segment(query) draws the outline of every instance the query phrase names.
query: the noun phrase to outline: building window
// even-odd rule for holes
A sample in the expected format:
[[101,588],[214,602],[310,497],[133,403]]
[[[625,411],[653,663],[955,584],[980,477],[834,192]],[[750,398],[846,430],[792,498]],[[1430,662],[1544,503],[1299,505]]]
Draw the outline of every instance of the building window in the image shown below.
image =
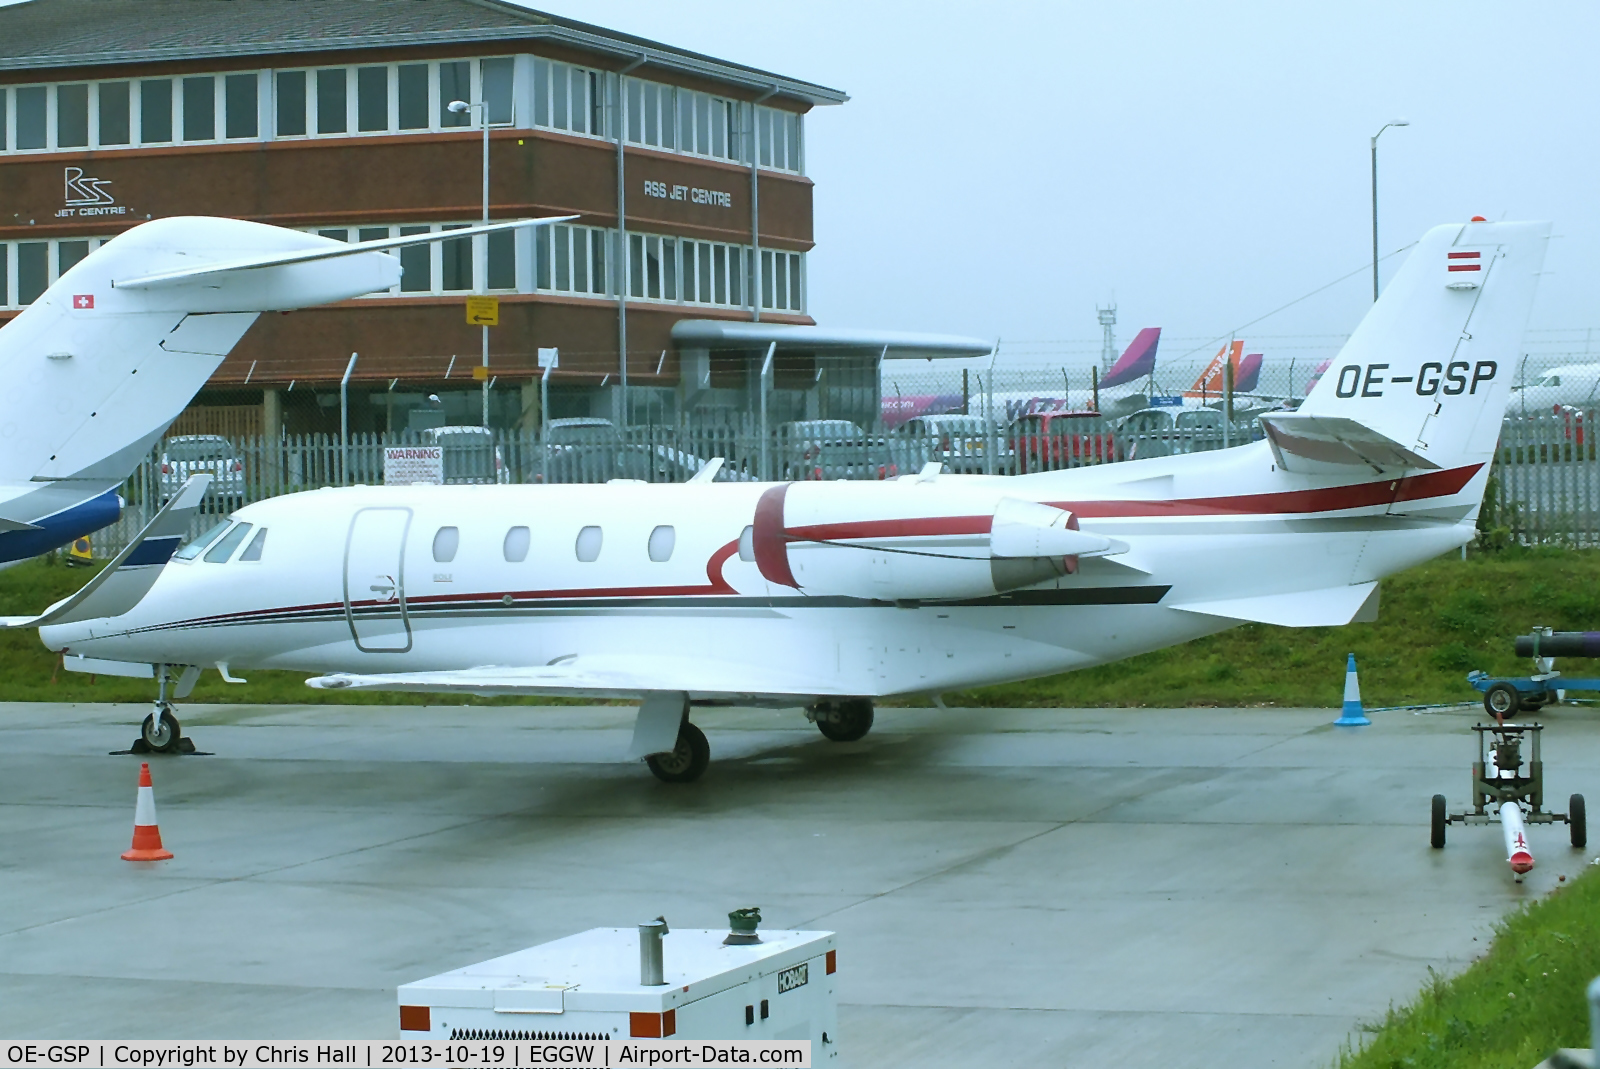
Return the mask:
[[515,243],[515,234],[511,231],[498,231],[487,234],[487,288],[491,290],[513,290],[517,289]]
[[141,126],[139,140],[142,144],[170,143],[173,138],[173,102],[172,82],[169,78],[140,81],[140,108]]
[[307,71],[279,71],[275,76],[276,112],[276,132],[278,137],[298,137],[307,134]]
[[[403,275],[400,285],[401,292],[429,292],[433,289],[431,266],[431,245],[403,246],[399,251]],[[427,226],[402,226],[399,230],[399,236],[410,236],[429,233],[432,229]]]
[[79,262],[86,258],[89,252],[90,241],[84,239],[78,240],[64,240],[57,242],[57,278],[63,275]]
[[761,258],[762,274],[761,283],[762,305],[765,309],[799,312],[804,310],[802,275],[802,254],[763,250]]
[[606,269],[606,249],[611,232],[598,228],[558,224],[533,230],[535,253],[535,284],[538,289],[581,294],[605,295],[611,292]]
[[446,128],[465,127],[471,125],[471,112],[452,113],[447,107],[453,101],[473,102],[470,81],[470,63],[466,61],[451,61],[438,63],[439,89],[439,126]]
[[[446,291],[468,291],[473,289],[473,269],[472,238],[447,239],[438,243],[442,260],[442,279],[441,288]],[[466,224],[445,225],[444,230],[462,229]]]
[[97,87],[98,119],[98,144],[102,146],[125,146],[131,143],[130,103],[130,82],[102,82]]
[[341,68],[320,70],[316,72],[317,89],[315,103],[317,117],[316,128],[319,134],[345,133],[347,129],[346,70]]
[[47,86],[31,86],[16,89],[14,94],[16,106],[16,146],[18,150],[43,149],[47,146]]
[[224,131],[225,137],[231,139],[254,138],[258,136],[258,76],[253,73],[226,76],[224,85],[225,103],[224,120],[225,126]]
[[756,133],[759,166],[801,173],[801,117],[794,113],[766,107],[758,107]]
[[515,121],[513,100],[514,78],[514,60],[508,57],[481,60],[482,99],[487,103],[488,121],[491,125],[509,125]]
[[427,129],[429,125],[428,64],[407,64],[398,67],[398,127],[403,130]]
[[88,99],[89,85],[83,83],[57,86],[57,135],[56,146],[60,148],[87,147],[89,143]]
[[0,307],[24,307],[34,302],[65,273],[108,239],[102,238],[89,238],[8,243],[0,242]]
[[216,123],[215,78],[208,75],[182,78],[182,131],[184,141],[210,141],[216,138]]
[[357,69],[357,130],[363,132],[382,132],[389,130],[389,89],[388,66],[371,66]]
[[48,272],[48,242],[22,242],[17,244],[18,284],[18,305],[29,305],[45,292],[49,285]]
[[533,63],[534,126],[597,136],[604,135],[604,72],[535,57]]

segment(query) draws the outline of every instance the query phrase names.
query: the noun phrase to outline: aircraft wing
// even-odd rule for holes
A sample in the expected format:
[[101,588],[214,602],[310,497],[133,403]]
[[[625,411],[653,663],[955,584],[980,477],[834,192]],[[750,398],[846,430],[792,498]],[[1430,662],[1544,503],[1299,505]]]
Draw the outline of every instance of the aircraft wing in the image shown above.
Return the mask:
[[189,477],[182,488],[157,513],[139,534],[77,592],[38,615],[25,617],[0,617],[0,629],[30,628],[51,624],[122,615],[138,603],[149,590],[181,541],[213,478],[211,474],[197,474]]
[[609,698],[635,698],[653,691],[680,691],[696,697],[755,698],[770,696],[819,696],[841,694],[838,683],[827,676],[815,676],[694,656],[577,657],[542,666],[486,666],[457,670],[363,674],[337,673],[308,679],[306,684],[314,689],[404,691],[439,693],[468,693],[483,696],[520,695],[546,695]]
[[523,227],[547,225],[577,219],[577,214],[557,217],[518,220],[459,228],[440,233],[427,233],[280,253],[270,253],[242,259],[209,263],[125,279],[113,279],[111,285],[117,289],[156,289],[180,284],[198,278],[234,272],[289,265],[373,252]]
[[1265,414],[1260,418],[1279,465],[1286,471],[1304,472],[1318,470],[1315,465],[1342,465],[1368,467],[1378,471],[1406,469],[1438,469],[1438,465],[1379,432],[1353,419],[1295,412]]

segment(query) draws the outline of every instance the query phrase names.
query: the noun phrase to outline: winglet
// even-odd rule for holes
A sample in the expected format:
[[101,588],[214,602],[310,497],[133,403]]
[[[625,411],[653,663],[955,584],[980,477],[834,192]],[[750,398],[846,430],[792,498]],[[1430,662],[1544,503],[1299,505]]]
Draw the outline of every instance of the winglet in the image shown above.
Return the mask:
[[28,628],[69,621],[122,615],[141,600],[180,543],[213,478],[211,474],[197,474],[189,477],[181,489],[157,513],[139,534],[78,591],[35,617],[0,617],[0,629]]

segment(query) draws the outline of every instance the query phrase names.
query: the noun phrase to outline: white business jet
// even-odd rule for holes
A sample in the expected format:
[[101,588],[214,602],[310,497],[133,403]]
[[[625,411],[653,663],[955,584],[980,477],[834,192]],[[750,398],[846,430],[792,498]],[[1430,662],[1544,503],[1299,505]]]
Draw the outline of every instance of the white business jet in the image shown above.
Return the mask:
[[[882,483],[714,483],[714,464],[688,485],[413,486],[324,489],[252,504],[175,554],[136,604],[92,594],[40,633],[46,645],[88,665],[168,666],[281,669],[310,672],[318,689],[642,697],[632,748],[664,781],[694,780],[707,766],[709,746],[687,715],[694,704],[745,703],[806,708],[827,738],[857,740],[871,728],[874,698],[988,685],[1102,664],[1253,621],[1292,626],[1339,625],[1376,614],[1378,580],[1470,541],[1547,241],[1547,224],[1471,222],[1429,231],[1299,411],[1263,415],[1268,439],[1234,449],[1011,477],[917,474]],[[152,743],[178,738],[165,708],[145,722]],[[1217,560],[1250,560],[1248,570],[1215,568]]]
[[384,250],[501,229],[550,223],[556,219],[524,220],[354,244],[258,223],[219,218],[175,217],[146,222],[108,241],[65,273],[44,294],[0,329],[0,553],[0,566],[38,555],[116,521],[122,508],[117,490],[263,311],[289,311],[388,289],[400,280],[400,262]]

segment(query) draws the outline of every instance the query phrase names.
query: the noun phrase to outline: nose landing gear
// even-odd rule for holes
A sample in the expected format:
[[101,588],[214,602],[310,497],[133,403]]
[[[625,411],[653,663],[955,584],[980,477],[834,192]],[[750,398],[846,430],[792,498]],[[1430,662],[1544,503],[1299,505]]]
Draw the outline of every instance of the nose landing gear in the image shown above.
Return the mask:
[[[193,754],[197,752],[193,741],[183,735],[181,725],[175,713],[175,705],[166,697],[170,678],[168,665],[158,665],[156,675],[158,683],[158,695],[153,705],[153,710],[142,722],[140,733],[128,753],[151,753]],[[178,679],[176,697],[186,697],[192,689],[198,669],[188,667]]]

